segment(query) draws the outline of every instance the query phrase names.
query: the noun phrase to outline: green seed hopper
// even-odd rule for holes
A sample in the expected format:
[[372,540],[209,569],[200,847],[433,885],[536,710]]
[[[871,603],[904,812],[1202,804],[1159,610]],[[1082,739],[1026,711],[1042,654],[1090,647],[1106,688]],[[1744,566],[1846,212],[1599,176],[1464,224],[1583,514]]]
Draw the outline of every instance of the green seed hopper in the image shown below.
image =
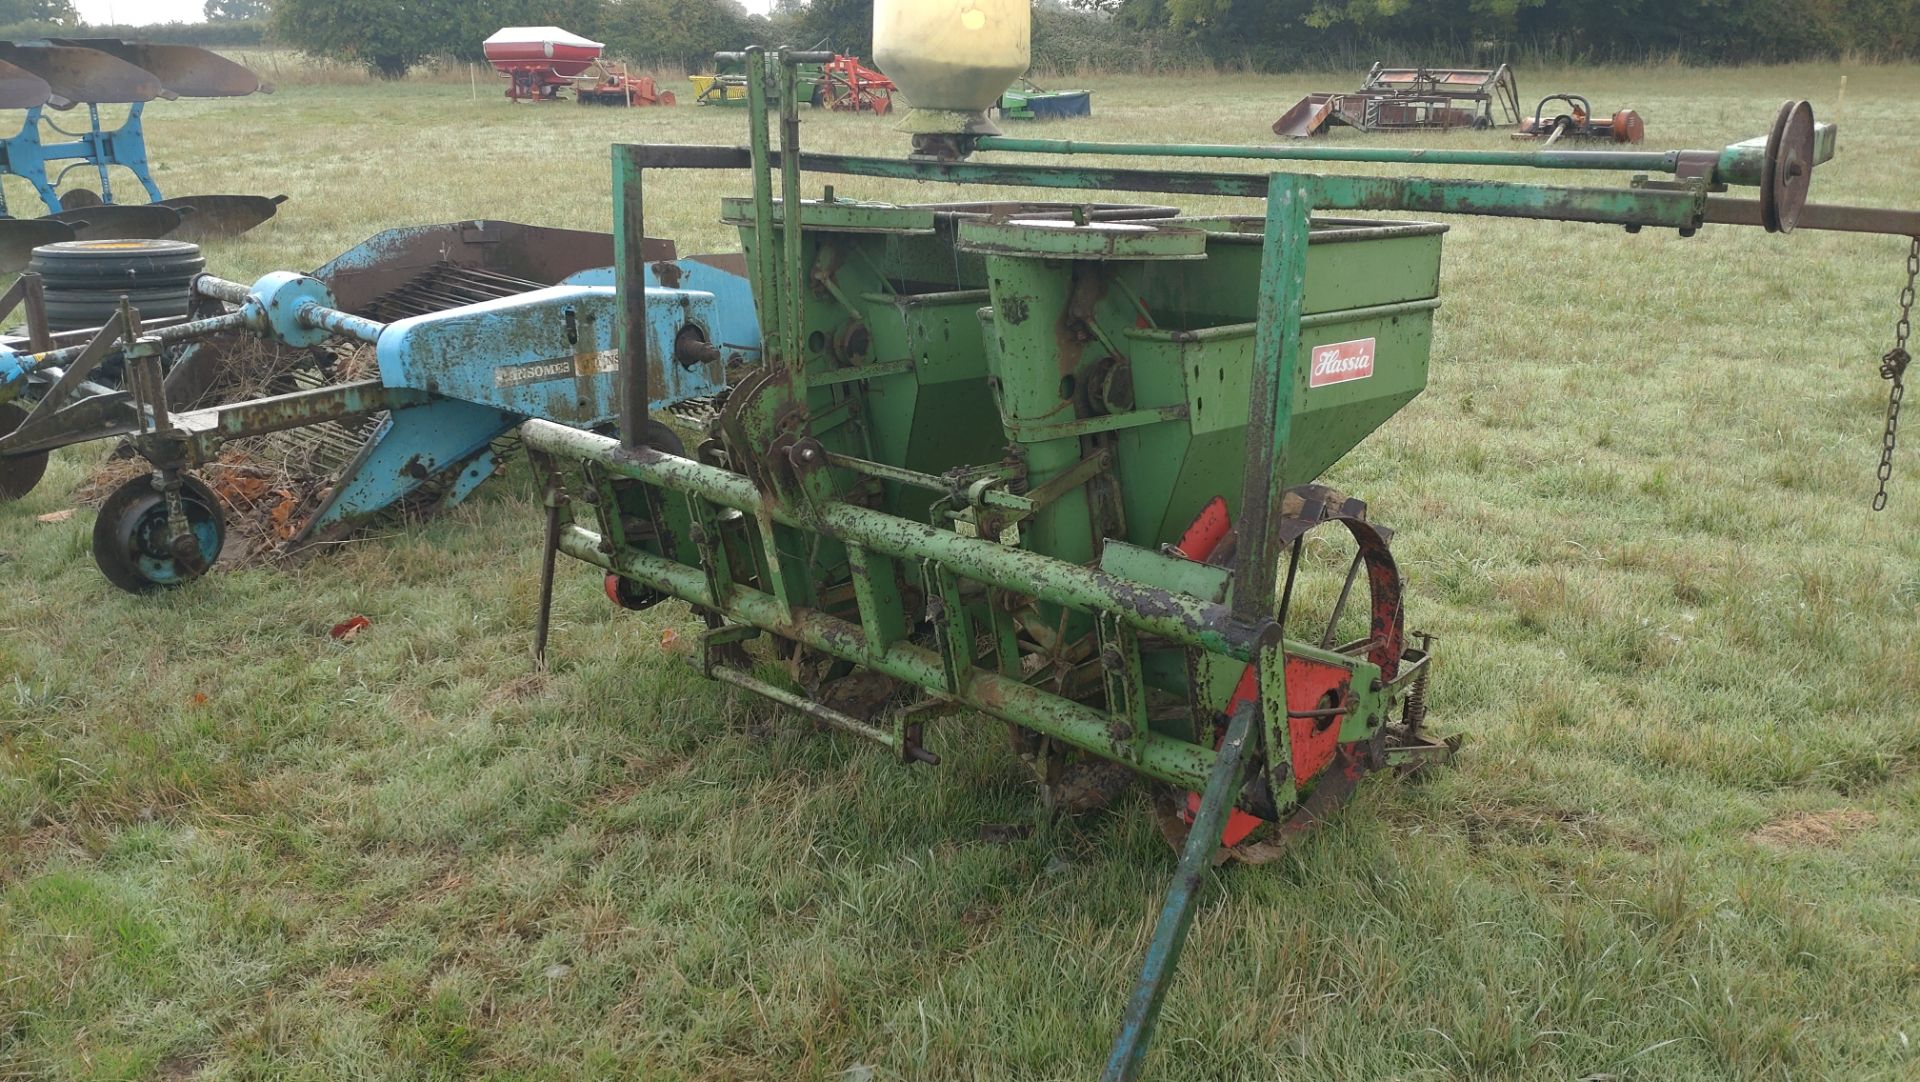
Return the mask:
[[[1142,778],[1181,861],[1108,1067],[1107,1078],[1134,1078],[1190,923],[1203,870],[1223,853],[1260,861],[1344,803],[1364,774],[1430,767],[1457,747],[1426,730],[1429,642],[1411,630],[1388,534],[1360,503],[1315,480],[1425,388],[1445,226],[1366,217],[1373,212],[1498,216],[1694,231],[1712,223],[1849,229],[1920,237],[1920,213],[1808,204],[1813,167],[1832,155],[1833,131],[1791,102],[1768,137],[1716,151],[1542,153],[1091,144],[964,134],[916,136],[915,156],[897,159],[802,152],[794,67],[818,56],[748,52],[748,147],[635,145],[614,147],[624,340],[643,350],[645,177],[657,168],[747,171],[753,191],[722,206],[742,237],[768,354],[685,439],[648,415],[647,363],[625,363],[621,438],[532,421],[522,431],[547,490],[548,527],[539,650],[558,553],[603,568],[613,600],[634,609],[679,598],[707,624],[697,657],[705,674],[886,746],[905,763],[938,763],[930,721],[1003,726],[1057,809],[1095,807]],[[1384,161],[1642,172],[1632,188],[1570,187],[1463,179],[1093,168],[972,159],[982,152]],[[1064,201],[875,205],[825,191],[803,199],[802,173],[1062,190]],[[1241,196],[1265,205],[1249,217],[1195,217],[1156,202],[1094,201],[1092,193]],[[758,666],[743,646],[756,639],[785,663]],[[1734,184],[1759,187],[1757,201],[1724,195]]]

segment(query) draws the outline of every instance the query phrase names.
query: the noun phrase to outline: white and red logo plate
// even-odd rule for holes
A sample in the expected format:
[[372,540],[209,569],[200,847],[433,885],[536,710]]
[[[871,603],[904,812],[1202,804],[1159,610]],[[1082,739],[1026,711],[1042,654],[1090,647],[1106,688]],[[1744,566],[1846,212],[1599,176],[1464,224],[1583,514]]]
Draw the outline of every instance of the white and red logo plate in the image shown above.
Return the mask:
[[1376,341],[1373,337],[1359,340],[1317,346],[1312,349],[1310,356],[1309,387],[1314,388],[1372,377],[1374,370]]

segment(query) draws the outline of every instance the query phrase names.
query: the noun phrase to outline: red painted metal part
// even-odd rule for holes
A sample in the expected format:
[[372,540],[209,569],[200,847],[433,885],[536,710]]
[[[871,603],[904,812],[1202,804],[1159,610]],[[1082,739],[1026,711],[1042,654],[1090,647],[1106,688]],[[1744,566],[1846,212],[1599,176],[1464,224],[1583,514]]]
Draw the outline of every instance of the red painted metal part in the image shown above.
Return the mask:
[[[1351,703],[1349,669],[1290,654],[1284,659],[1291,775],[1300,784],[1326,776],[1338,762],[1342,776],[1365,771],[1357,746],[1343,749],[1339,739],[1346,714],[1339,709]],[[1336,517],[1353,535],[1367,570],[1372,605],[1368,660],[1380,668],[1383,680],[1397,675],[1405,637],[1399,577],[1382,532],[1358,518]],[[1224,499],[1215,496],[1183,534],[1174,552],[1186,558],[1204,563],[1229,536],[1232,527]],[[1257,702],[1260,692],[1256,666],[1245,667],[1226,706],[1216,717],[1216,732],[1224,731],[1225,722],[1240,706]],[[1247,840],[1266,820],[1235,808],[1229,814],[1222,835],[1222,844],[1231,848]],[[1181,817],[1191,825],[1199,811],[1200,794],[1188,792]],[[1294,537],[1315,524],[1304,522]]]
[[1204,562],[1226,536],[1231,527],[1227,504],[1223,497],[1216,496],[1206,505],[1175,546],[1175,555],[1198,562]]
[[862,65],[857,57],[838,55],[822,67],[823,102],[834,111],[868,112],[881,115],[891,112],[893,93],[899,88],[882,73]]
[[496,61],[492,63],[496,71],[508,78],[509,84],[505,96],[511,101],[560,101],[559,92],[571,86],[571,80],[558,74],[551,66],[543,64],[506,64]]
[[506,96],[510,101],[552,102],[566,100],[561,93],[572,90],[578,103],[628,107],[676,104],[674,94],[658,87],[652,76],[631,76],[622,65],[602,61],[603,45],[555,27],[519,27],[502,29],[483,43],[483,52],[494,69],[509,81]]
[[563,81],[582,74],[601,57],[604,45],[574,36],[543,33],[554,28],[521,28],[530,32],[521,38],[504,38],[498,33],[483,44],[483,53],[491,65],[503,74],[521,70],[544,71]]
[[1336,708],[1346,702],[1350,673],[1342,667],[1290,656],[1285,665],[1293,777],[1306,781],[1317,776],[1333,759],[1339,743],[1340,726],[1345,714],[1323,716],[1292,716],[1292,712],[1306,712]]
[[[1225,499],[1217,495],[1208,503],[1182,536],[1176,550],[1180,555],[1197,562],[1205,562],[1230,532],[1231,523]],[[1244,704],[1257,702],[1259,695],[1257,674],[1254,665],[1248,665],[1243,671],[1224,710],[1216,720],[1222,723]],[[1221,842],[1230,847],[1243,841],[1261,825],[1262,820],[1236,808],[1230,809]],[[1190,791],[1186,799],[1183,817],[1190,825],[1199,812],[1201,795]]]
[[582,104],[631,107],[650,106],[671,106],[676,104],[676,97],[672,92],[660,89],[654,78],[647,76],[629,76],[624,69],[616,66],[608,66],[599,82],[591,86],[579,85],[575,91],[577,100]]

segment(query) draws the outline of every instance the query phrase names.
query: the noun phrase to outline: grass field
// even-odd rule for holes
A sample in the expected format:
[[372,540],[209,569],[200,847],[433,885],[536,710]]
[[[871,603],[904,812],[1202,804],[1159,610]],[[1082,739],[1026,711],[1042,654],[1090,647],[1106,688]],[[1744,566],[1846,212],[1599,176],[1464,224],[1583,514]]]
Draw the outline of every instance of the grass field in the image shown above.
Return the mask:
[[[617,616],[585,568],[563,567],[552,673],[529,658],[540,515],[523,464],[466,508],[293,566],[220,573],[164,598],[130,598],[105,584],[87,554],[91,512],[46,524],[105,450],[62,453],[44,484],[0,522],[0,1078],[1070,1079],[1092,1076],[1116,1024],[1172,863],[1137,792],[1111,812],[991,845],[982,826],[1033,821],[1035,797],[997,724],[952,718],[930,734],[947,765],[904,771],[873,748],[733,699],[691,674],[661,632],[692,626],[682,606]],[[1370,784],[1349,812],[1282,862],[1213,876],[1150,1063],[1167,1079],[1912,1079],[1920,1072],[1920,430],[1903,456],[1890,510],[1868,512],[1902,248],[1895,240],[1713,228],[1693,239],[1601,227],[1460,220],[1450,236],[1431,390],[1330,475],[1395,529],[1415,624],[1439,636],[1434,724],[1472,737],[1458,763],[1425,785]],[[509,108],[489,85],[294,86],[268,99],[155,105],[147,125],[167,190],[289,193],[279,220],[208,255],[227,278],[317,264],[385,226],[483,216],[608,228],[609,141],[741,142],[740,113]],[[1526,93],[1566,88],[1644,112],[1655,145],[1714,147],[1764,131],[1782,98],[1807,95],[1827,115],[1847,74],[1841,157],[1815,180],[1822,201],[1920,204],[1920,69],[1803,66],[1715,72],[1665,68],[1520,73]],[[1088,137],[1264,142],[1267,124],[1302,92],[1354,81],[1334,75],[1097,80]],[[648,189],[651,230],[695,251],[732,246],[716,207],[745,177],[680,175]],[[815,149],[898,152],[886,123],[815,115],[805,137]],[[904,201],[950,193],[838,178],[842,193]],[[373,626],[344,645],[326,629],[357,613]]]

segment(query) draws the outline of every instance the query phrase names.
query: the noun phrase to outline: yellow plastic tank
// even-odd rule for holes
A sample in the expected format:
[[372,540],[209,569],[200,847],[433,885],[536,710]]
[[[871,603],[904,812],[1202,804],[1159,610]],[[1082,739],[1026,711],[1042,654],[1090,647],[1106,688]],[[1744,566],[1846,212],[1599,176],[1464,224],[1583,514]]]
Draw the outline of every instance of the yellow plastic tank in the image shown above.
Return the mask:
[[1030,67],[1031,0],[876,0],[874,7],[874,56],[879,67],[899,86],[913,107],[900,127],[917,133],[990,133],[996,130],[985,116],[1004,90]]

